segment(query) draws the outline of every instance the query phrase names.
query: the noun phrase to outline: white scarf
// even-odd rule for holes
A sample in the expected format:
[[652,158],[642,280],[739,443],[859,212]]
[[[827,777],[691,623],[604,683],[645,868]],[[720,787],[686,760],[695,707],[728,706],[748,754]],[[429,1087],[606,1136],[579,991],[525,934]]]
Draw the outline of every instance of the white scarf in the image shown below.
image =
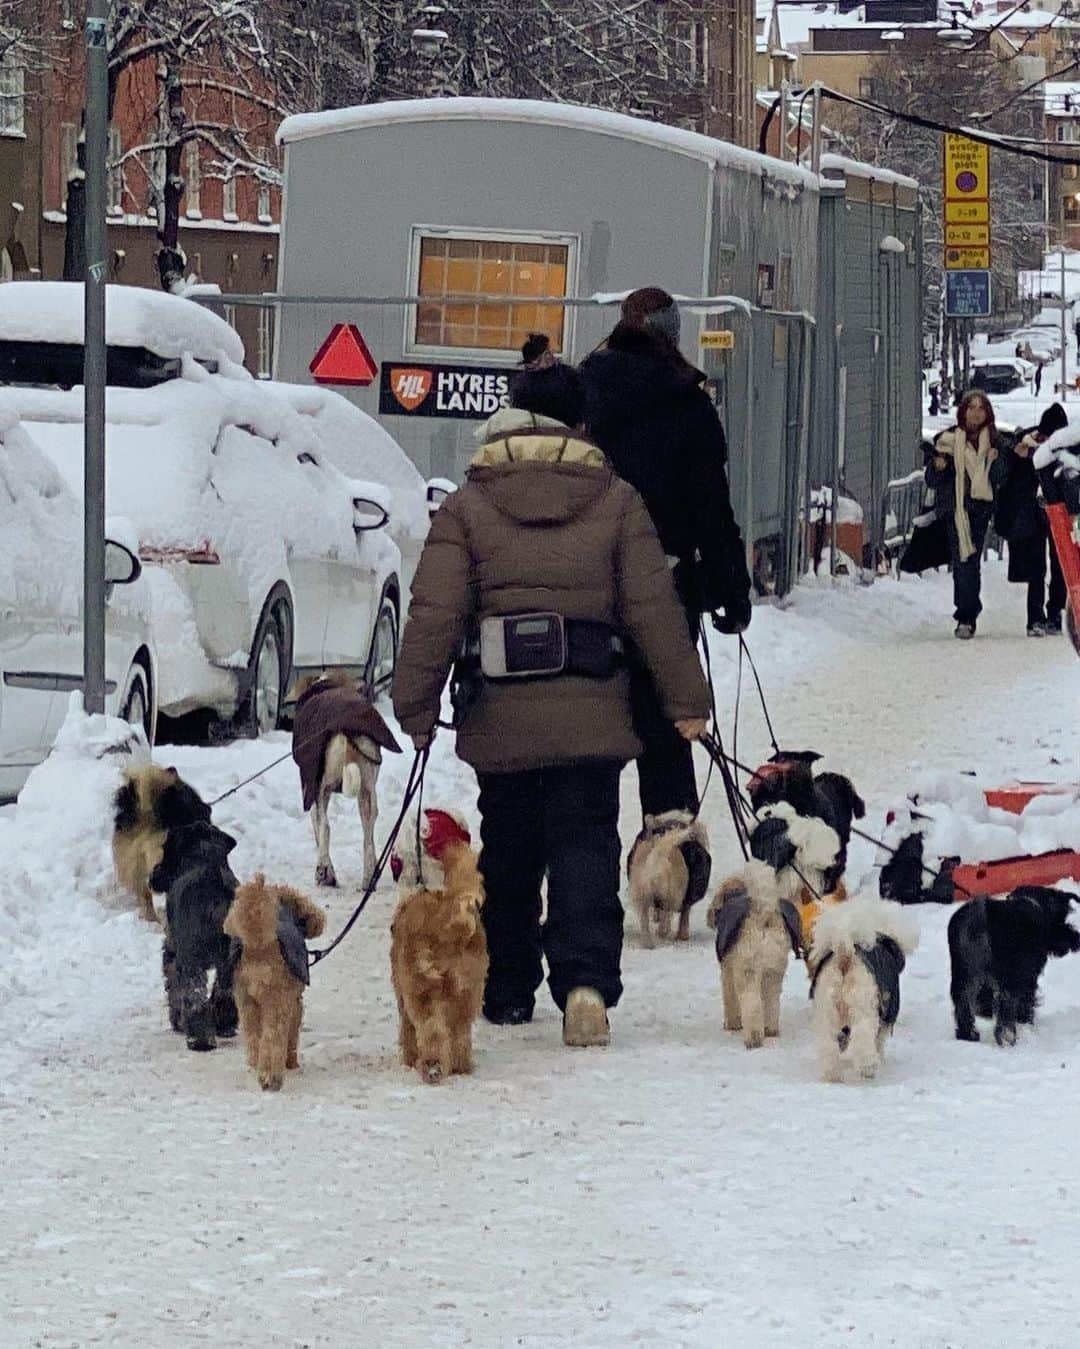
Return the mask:
[[968,480],[972,500],[993,502],[993,491],[990,479],[990,465],[993,457],[988,426],[980,428],[977,448],[970,445],[965,428],[956,427],[950,446],[947,436],[943,437],[939,452],[953,456],[955,472],[955,507],[954,514],[961,562],[966,560],[976,552],[971,533],[969,517],[965,506]]

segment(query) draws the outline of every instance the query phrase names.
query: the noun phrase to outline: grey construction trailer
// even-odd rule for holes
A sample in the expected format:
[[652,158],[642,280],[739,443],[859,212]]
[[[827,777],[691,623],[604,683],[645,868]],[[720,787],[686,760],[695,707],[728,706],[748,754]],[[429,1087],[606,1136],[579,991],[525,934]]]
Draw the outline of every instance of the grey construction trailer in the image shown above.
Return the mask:
[[577,362],[600,343],[616,321],[620,296],[641,285],[658,285],[684,299],[683,353],[705,370],[729,435],[733,500],[749,540],[756,544],[761,583],[787,590],[797,573],[801,515],[811,478],[832,479],[811,466],[830,458],[814,431],[831,415],[813,395],[822,346],[814,319],[821,300],[819,274],[822,179],[799,167],[684,130],[573,105],[495,99],[440,99],[379,104],[289,118],[278,131],[285,158],[285,203],[281,245],[275,374],[278,379],[310,381],[309,365],[336,324],[355,324],[371,356],[375,379],[346,391],[363,409],[379,417],[425,475],[461,479],[473,450],[475,426],[503,400],[527,331],[546,331],[564,359]]

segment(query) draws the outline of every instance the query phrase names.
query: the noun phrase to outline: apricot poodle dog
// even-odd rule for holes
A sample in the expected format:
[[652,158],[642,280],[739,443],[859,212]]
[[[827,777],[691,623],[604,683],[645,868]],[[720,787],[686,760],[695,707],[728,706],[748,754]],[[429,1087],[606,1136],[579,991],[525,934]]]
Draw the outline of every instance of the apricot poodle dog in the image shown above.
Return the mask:
[[435,1084],[452,1074],[472,1072],[472,1026],[480,1011],[488,966],[488,951],[481,916],[483,889],[476,853],[471,849],[468,829],[448,811],[424,810],[422,826],[405,824],[402,840],[392,858],[392,870],[403,891],[391,928],[391,967],[400,1020],[400,1047],[404,1065],[417,1068],[425,1082]]
[[304,987],[310,982],[306,940],[321,935],[326,924],[326,912],[302,894],[286,886],[268,885],[261,872],[250,882],[240,887],[225,919],[224,930],[240,946],[234,976],[234,991],[249,1065],[256,1073],[263,1090],[280,1091],[286,1070],[299,1068],[298,1045]]

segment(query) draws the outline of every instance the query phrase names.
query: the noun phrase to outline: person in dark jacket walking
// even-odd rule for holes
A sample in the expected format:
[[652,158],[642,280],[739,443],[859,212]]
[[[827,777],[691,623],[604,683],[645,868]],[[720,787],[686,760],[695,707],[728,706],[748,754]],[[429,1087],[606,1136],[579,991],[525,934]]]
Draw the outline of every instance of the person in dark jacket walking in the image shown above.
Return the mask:
[[[623,766],[642,751],[631,717],[630,686],[623,651],[631,641],[655,680],[661,712],[688,742],[704,732],[710,698],[659,541],[638,493],[613,473],[600,450],[580,432],[583,393],[577,371],[559,364],[520,373],[512,383],[513,406],[492,416],[464,484],[436,512],[412,587],[411,605],[392,691],[398,721],[419,748],[428,743],[440,711],[440,696],[452,663],[466,643],[480,692],[458,721],[457,752],[478,773],[485,922],[490,958],[483,1012],[489,1021],[512,1025],[530,1020],[546,954],[551,994],[564,1013],[564,1041],[574,1045],[603,1044],[608,1036],[606,1010],[619,1001],[623,919],[620,899],[619,780]],[[541,928],[541,886],[547,874],[547,919]]]
[[[678,349],[680,324],[678,306],[666,291],[651,287],[633,292],[623,301],[621,319],[603,345],[583,361],[587,428],[618,474],[641,494],[671,565],[690,634],[696,642],[702,614],[723,610],[716,624],[724,633],[742,633],[751,620],[750,583],[744,546],[731,504],[726,471],[727,445],[715,406],[703,387],[705,375],[687,362]],[[639,661],[634,668],[634,715],[646,749],[637,762],[642,814],[658,814],[675,809],[696,811],[698,802],[691,747],[675,734],[661,709],[647,672]]]
[[953,574],[956,638],[972,639],[981,609],[981,554],[994,509],[995,491],[1004,467],[1003,453],[1009,449],[1009,439],[997,431],[992,406],[984,391],[969,390],[961,399],[957,409],[957,425],[938,435],[925,474],[926,484],[935,491],[935,510],[945,518]]
[[1038,500],[1038,479],[1032,460],[1036,447],[1068,424],[1068,416],[1056,401],[1043,414],[1037,427],[1004,454],[1002,480],[998,492],[995,514],[995,529],[1008,542],[1008,580],[1027,585],[1027,635],[1034,637],[1061,632],[1066,589],[1055,549],[1049,546],[1050,584],[1047,596],[1046,578],[1049,532],[1045,514]]

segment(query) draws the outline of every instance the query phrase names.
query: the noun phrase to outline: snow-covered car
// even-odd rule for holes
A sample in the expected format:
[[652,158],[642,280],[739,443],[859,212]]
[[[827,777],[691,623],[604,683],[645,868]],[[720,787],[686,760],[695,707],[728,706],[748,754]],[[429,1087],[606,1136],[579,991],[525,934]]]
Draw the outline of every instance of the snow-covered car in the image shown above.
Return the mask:
[[[292,680],[307,671],[341,669],[383,687],[392,675],[408,588],[429,520],[427,486],[395,441],[365,414],[331,391],[256,380],[242,366],[243,346],[230,325],[189,299],[125,287],[107,288],[108,388],[106,446],[106,509],[133,522],[152,598],[152,625],[159,667],[159,707],[172,718],[198,710],[261,732],[280,725]],[[69,385],[81,375],[70,351],[82,352],[82,287],[33,281],[0,287],[0,370],[27,430],[74,491],[82,492],[83,396]]]
[[1014,332],[1010,339],[1013,353],[1018,345],[1025,354],[1029,349],[1035,359],[1045,362],[1059,359],[1061,354],[1060,330],[1043,327],[1028,327]]
[[[82,560],[83,522],[80,502],[35,443],[0,390],[0,801],[16,796],[33,767],[45,758],[66,715],[71,693],[82,688]],[[106,578],[109,585],[106,615],[106,711],[141,726],[152,743],[156,717],[156,670],[150,633],[149,598],[129,526],[121,520],[107,521]]]
[[992,394],[1004,394],[1027,386],[1034,377],[1035,367],[1027,361],[1017,358],[986,357],[971,360],[971,386]]

